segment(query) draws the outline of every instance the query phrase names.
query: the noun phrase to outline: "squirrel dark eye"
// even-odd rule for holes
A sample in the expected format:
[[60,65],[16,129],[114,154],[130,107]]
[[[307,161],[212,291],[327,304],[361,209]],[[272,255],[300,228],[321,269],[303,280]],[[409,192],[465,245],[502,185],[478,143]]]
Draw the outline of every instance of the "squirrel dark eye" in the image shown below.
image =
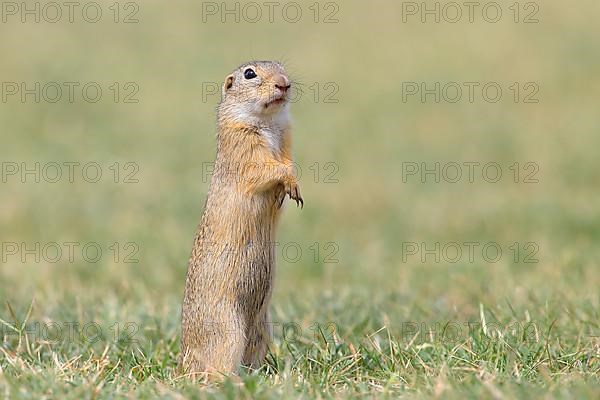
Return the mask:
[[257,76],[254,70],[250,68],[249,68],[244,71],[244,75],[245,79],[252,79],[256,77],[258,77]]

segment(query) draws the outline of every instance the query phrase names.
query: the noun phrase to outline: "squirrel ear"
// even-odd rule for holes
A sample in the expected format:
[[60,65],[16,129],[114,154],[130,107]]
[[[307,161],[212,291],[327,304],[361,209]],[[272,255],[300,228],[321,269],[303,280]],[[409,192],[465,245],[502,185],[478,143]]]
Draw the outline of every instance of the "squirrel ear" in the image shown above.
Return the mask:
[[229,75],[226,79],[224,84],[223,87],[224,92],[225,92],[231,88],[233,84],[234,80],[234,76],[233,75]]

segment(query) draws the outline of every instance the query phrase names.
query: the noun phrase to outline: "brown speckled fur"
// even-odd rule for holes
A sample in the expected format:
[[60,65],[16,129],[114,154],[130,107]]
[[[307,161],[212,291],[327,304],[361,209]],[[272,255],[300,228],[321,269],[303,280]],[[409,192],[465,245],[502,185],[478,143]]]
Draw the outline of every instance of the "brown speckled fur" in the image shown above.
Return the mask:
[[[283,66],[274,62],[249,62],[241,66],[228,76],[223,87],[223,97],[218,109],[217,155],[204,211],[194,242],[188,268],[182,311],[182,330],[180,366],[182,372],[193,377],[235,373],[241,365],[257,368],[263,361],[271,336],[269,325],[268,307],[272,291],[275,265],[274,243],[276,226],[281,206],[286,194],[298,203],[302,201],[293,171],[290,147],[290,129],[287,114],[289,106],[285,92],[276,88],[275,83],[289,82]],[[250,67],[259,75],[253,79],[246,79],[243,72]],[[277,104],[266,104],[277,97],[284,97],[284,102]]]

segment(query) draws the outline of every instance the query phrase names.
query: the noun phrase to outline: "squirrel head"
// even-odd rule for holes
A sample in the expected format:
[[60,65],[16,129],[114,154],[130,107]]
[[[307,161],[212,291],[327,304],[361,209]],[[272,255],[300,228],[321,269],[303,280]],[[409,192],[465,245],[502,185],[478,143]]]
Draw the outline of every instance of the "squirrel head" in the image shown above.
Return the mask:
[[291,82],[282,64],[274,61],[251,61],[243,64],[226,77],[222,89],[222,98],[218,108],[219,120],[225,122],[233,121],[256,126],[269,125],[274,122],[286,124],[289,118],[289,105]]

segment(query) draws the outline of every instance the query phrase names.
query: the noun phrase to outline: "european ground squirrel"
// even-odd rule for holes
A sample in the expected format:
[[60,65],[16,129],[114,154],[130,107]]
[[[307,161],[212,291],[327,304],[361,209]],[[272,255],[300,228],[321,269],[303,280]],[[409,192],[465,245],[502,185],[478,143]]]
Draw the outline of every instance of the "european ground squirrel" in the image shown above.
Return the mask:
[[243,64],[225,79],[222,89],[222,99],[218,107],[217,153],[205,207],[195,238],[188,269],[182,311],[182,329],[180,365],[182,372],[192,376],[236,373],[240,366],[259,367],[263,362],[271,336],[268,307],[272,292],[275,263],[275,230],[281,207],[286,195],[299,205],[303,204],[294,170],[290,147],[289,95],[291,83],[282,65],[278,62],[256,61]]

